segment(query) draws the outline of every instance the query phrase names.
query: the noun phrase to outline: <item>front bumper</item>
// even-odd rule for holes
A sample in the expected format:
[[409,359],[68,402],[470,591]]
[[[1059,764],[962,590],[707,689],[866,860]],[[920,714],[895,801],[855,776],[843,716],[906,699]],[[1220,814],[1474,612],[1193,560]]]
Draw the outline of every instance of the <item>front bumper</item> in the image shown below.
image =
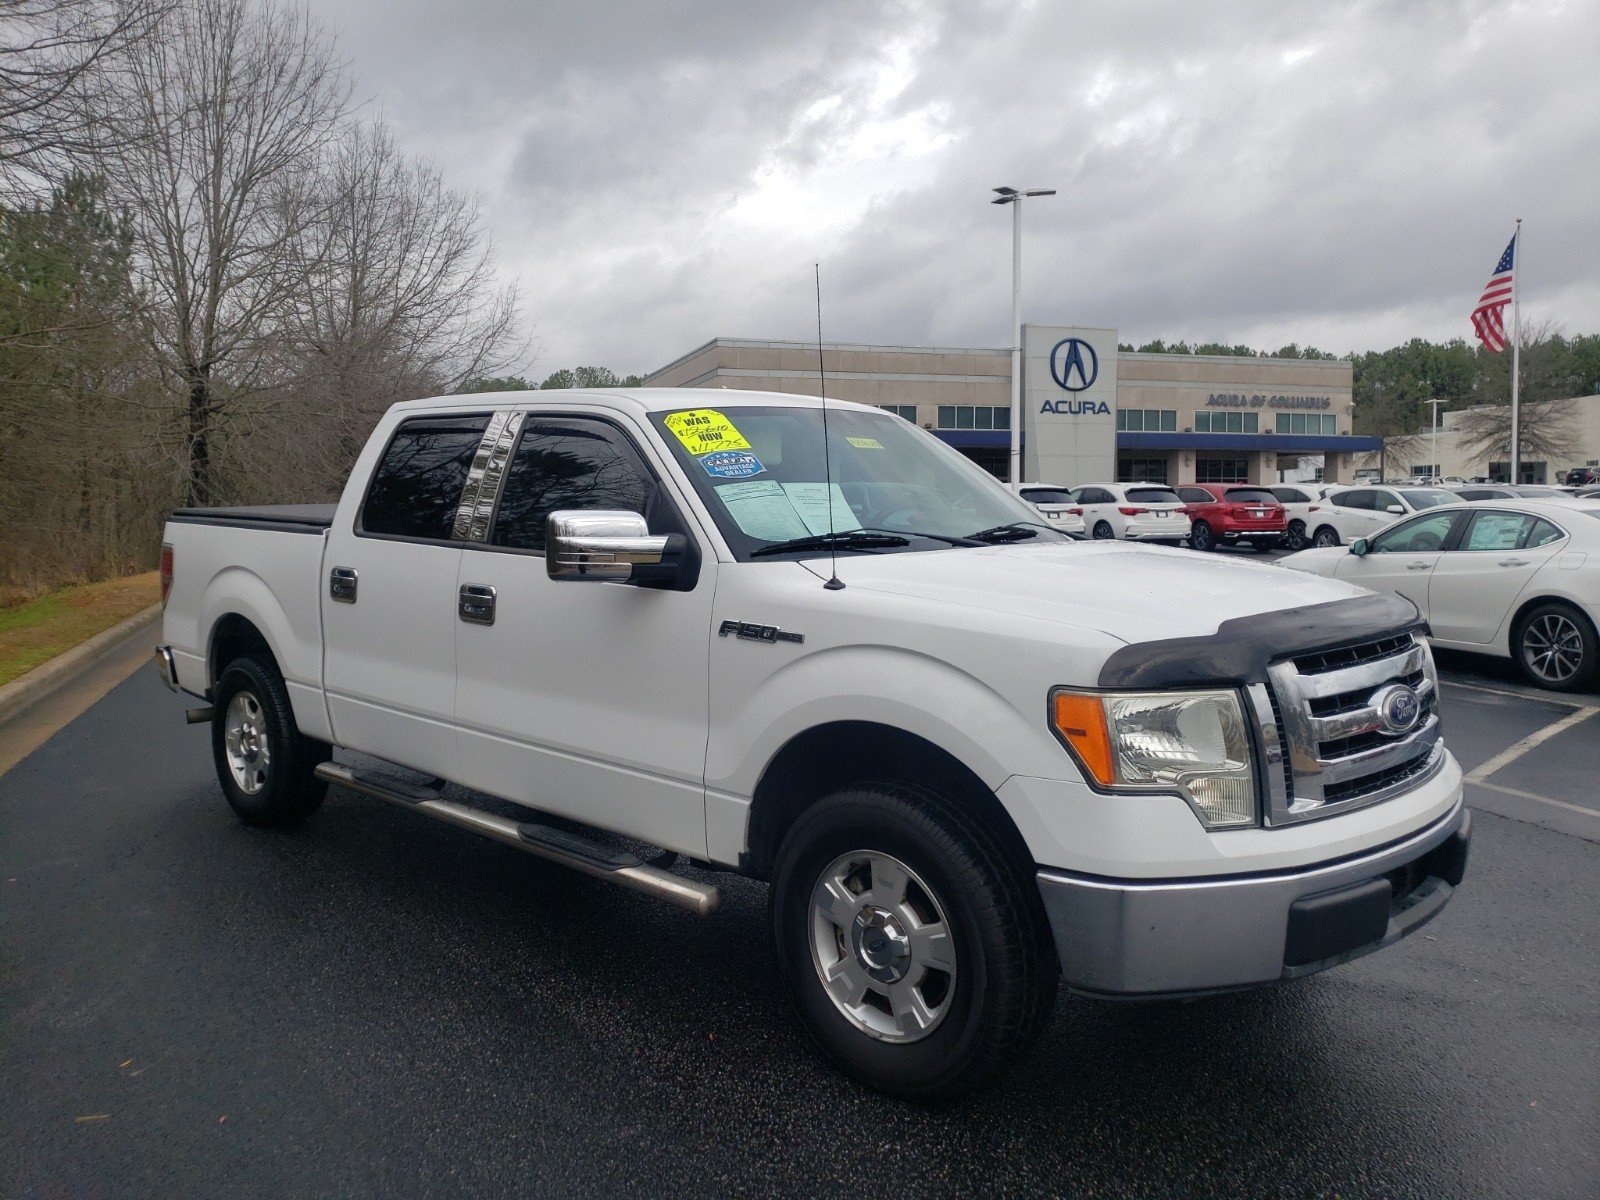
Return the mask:
[[1470,817],[1460,801],[1451,812],[1419,832],[1377,852],[1297,870],[1192,881],[1155,882],[1107,879],[1048,869],[1038,871],[1038,881],[1067,984],[1076,991],[1110,997],[1157,998],[1259,986],[1325,969],[1391,944],[1419,928],[1442,909],[1463,877],[1470,838]]

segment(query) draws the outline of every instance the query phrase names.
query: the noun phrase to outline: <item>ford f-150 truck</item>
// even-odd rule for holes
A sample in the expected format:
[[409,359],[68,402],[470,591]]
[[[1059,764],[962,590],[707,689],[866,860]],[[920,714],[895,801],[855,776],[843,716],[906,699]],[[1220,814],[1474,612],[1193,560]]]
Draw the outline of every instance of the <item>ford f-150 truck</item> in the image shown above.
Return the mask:
[[163,545],[164,637],[156,662],[168,685],[202,698],[222,792],[244,822],[271,827],[307,818],[333,783],[708,915],[718,907],[717,871],[768,880],[773,941],[801,1020],[825,1053],[861,1081],[908,1098],[948,1097],[988,1077],[1040,1032],[1060,986],[1103,998],[1176,998],[1292,980],[1393,943],[1438,913],[1463,878],[1469,834],[1460,769],[1440,740],[1435,669],[1414,606],[1333,580],[1169,549],[1070,540],[971,462],[897,415],[849,403],[735,391],[612,390],[469,395],[399,403],[378,423],[336,506],[177,510]]

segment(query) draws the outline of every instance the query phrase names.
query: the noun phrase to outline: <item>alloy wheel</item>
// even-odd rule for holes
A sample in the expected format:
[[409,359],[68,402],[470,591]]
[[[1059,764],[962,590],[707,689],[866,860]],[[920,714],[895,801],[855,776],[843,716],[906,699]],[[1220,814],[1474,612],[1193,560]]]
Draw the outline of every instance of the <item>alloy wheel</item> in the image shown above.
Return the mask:
[[1522,640],[1522,656],[1529,670],[1540,679],[1552,684],[1560,684],[1572,679],[1584,666],[1582,632],[1571,619],[1560,613],[1547,611],[1537,616],[1525,629]]
[[265,716],[260,701],[250,691],[240,691],[233,696],[226,711],[224,721],[224,742],[230,770],[236,784],[244,794],[255,795],[266,786],[271,762],[271,752]]

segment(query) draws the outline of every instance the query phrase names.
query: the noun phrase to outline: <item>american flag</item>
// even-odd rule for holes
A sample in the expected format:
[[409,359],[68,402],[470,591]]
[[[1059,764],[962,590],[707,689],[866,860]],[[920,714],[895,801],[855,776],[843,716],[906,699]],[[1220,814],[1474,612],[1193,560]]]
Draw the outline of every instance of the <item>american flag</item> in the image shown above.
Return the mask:
[[1516,239],[1513,235],[1486,286],[1471,317],[1476,336],[1490,352],[1502,352],[1506,343],[1504,311],[1513,296],[1514,259]]

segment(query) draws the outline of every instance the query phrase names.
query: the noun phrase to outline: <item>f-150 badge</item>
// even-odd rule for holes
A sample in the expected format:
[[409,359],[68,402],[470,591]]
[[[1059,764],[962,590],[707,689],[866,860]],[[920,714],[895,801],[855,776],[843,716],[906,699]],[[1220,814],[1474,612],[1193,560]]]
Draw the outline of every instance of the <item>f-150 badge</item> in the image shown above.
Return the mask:
[[774,626],[728,620],[724,620],[719,629],[719,636],[726,637],[732,635],[740,639],[769,643],[783,642],[804,643],[804,635],[786,631]]

